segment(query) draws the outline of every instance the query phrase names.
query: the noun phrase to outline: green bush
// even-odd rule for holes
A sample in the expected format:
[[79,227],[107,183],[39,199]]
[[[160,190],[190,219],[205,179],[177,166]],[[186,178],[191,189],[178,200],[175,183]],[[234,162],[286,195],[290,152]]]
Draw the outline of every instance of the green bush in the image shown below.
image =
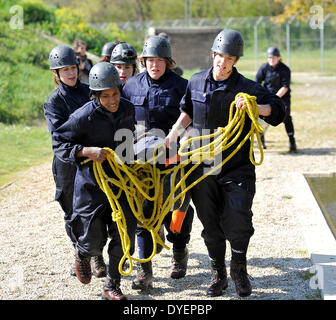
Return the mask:
[[84,17],[79,14],[74,12],[72,9],[64,7],[55,11],[56,21],[54,25],[53,32],[60,38],[66,40],[71,43],[77,38],[82,40],[86,42],[88,51],[100,56],[102,48],[106,42],[114,41],[116,39],[125,41],[125,35],[115,24],[110,24],[106,27],[104,31],[98,30],[86,23]]
[[21,4],[23,5],[22,6],[24,11],[24,23],[26,24],[47,22],[48,23],[54,23],[55,21],[55,15],[53,11],[44,4],[39,2],[30,2],[26,1]]
[[52,42],[41,38],[41,34],[31,25],[27,25],[21,30],[11,30],[8,26],[8,22],[0,22],[0,62],[1,66],[0,81],[0,94],[1,98],[0,105],[0,122],[5,123],[23,123],[30,124],[37,119],[43,119],[43,104],[47,96],[53,89],[52,75],[49,69],[48,59],[50,50],[56,45]]

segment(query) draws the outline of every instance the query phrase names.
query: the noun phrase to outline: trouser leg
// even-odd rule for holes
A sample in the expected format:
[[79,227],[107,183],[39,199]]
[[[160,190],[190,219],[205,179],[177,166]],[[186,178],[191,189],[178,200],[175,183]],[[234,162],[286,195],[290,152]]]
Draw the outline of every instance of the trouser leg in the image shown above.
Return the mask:
[[[75,219],[71,222],[71,229],[73,233],[76,238],[76,248],[81,256],[89,257],[101,255],[103,249],[107,241],[107,227],[105,217],[106,212],[101,211],[91,214],[92,215],[86,214],[77,215]],[[105,208],[110,215],[111,210],[110,208]]]
[[209,176],[193,188],[192,193],[192,198],[196,208],[197,214],[203,226],[202,237],[203,237],[209,253],[210,258],[221,263],[224,261],[225,251],[225,239],[229,240],[232,248],[240,253],[244,251],[245,256],[250,237],[253,235],[254,231],[252,223],[252,213],[251,208],[254,195],[254,181],[242,181],[239,184],[231,181],[223,185],[219,184],[215,176]]
[[74,246],[76,241],[73,234],[71,230],[70,224],[72,220],[73,216],[73,202],[74,182],[76,171],[76,167],[70,164],[61,161],[54,156],[52,164],[52,170],[56,188],[55,195],[55,200],[58,201],[64,213],[64,217],[65,229],[68,236],[73,244]]
[[[114,226],[110,229],[111,239],[108,248],[109,259],[109,263],[108,276],[113,279],[120,278],[119,265],[120,261],[124,254],[121,240],[120,235],[118,231],[116,223],[114,222]],[[123,194],[119,200],[125,216],[127,228],[127,232],[129,237],[130,243],[130,254],[132,255],[134,252],[135,232],[137,225],[137,221],[132,212],[128,204],[126,197]]]

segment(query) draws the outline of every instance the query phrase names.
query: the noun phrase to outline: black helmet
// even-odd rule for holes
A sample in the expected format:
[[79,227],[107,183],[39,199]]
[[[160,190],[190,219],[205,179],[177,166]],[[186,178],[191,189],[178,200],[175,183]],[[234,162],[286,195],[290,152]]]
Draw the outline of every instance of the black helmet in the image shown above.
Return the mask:
[[109,42],[105,44],[102,49],[101,56],[108,56],[110,57],[112,53],[113,50],[118,43],[114,42]]
[[116,45],[112,52],[110,63],[122,64],[136,64],[137,54],[137,53],[133,46],[127,43],[121,43],[117,45]]
[[168,40],[163,37],[157,36],[151,36],[145,43],[143,49],[142,56],[143,58],[150,57],[152,57],[171,58],[171,48],[169,43]]
[[213,43],[211,50],[214,52],[222,54],[226,54],[231,56],[235,56],[239,57],[244,55],[243,54],[244,42],[239,32],[229,29],[224,29],[217,35]]
[[89,76],[89,88],[94,91],[100,91],[109,89],[117,87],[122,85],[119,75],[115,67],[111,63],[107,62],[100,62],[93,66],[90,71]]
[[267,57],[278,56],[280,56],[280,52],[278,48],[276,47],[269,47],[267,50]]
[[74,50],[67,46],[61,45],[52,49],[50,53],[49,58],[50,69],[57,69],[73,65],[77,65],[78,63]]

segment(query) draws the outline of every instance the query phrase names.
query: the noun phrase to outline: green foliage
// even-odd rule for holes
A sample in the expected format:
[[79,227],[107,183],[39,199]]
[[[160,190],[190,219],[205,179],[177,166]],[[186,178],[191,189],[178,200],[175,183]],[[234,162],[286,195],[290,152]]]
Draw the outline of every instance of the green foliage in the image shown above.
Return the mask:
[[0,79],[0,122],[7,123],[32,123],[34,120],[43,118],[43,104],[47,96],[53,90],[53,85],[51,73],[48,69],[48,58],[50,50],[55,46],[52,42],[42,39],[40,33],[31,27],[27,26],[22,30],[14,30],[10,29],[7,22],[0,22],[0,64],[1,68]]
[[77,38],[84,40],[87,44],[88,51],[100,55],[102,48],[106,42],[112,41],[114,39],[125,40],[125,36],[117,26],[111,23],[103,30],[105,31],[100,31],[92,27],[84,21],[84,16],[76,12],[69,8],[64,7],[55,11],[56,18],[56,22],[53,29],[54,34],[55,34],[60,38],[70,42]]
[[31,1],[23,1],[21,5],[24,11],[24,24],[39,23],[54,23],[55,21],[55,15],[53,11],[46,6],[43,2],[29,0]]

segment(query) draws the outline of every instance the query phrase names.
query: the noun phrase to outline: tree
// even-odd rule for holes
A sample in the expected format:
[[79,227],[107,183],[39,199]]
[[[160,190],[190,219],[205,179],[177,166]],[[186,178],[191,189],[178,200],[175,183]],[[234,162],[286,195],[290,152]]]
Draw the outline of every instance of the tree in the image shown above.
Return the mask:
[[334,0],[325,0],[321,1],[311,0],[275,0],[275,2],[280,3],[285,3],[284,10],[281,14],[277,16],[274,20],[279,23],[284,23],[288,19],[295,15],[299,21],[308,22],[309,17],[312,13],[311,10],[317,7],[313,6],[320,6],[323,10],[324,15],[326,14],[335,12],[336,5]]

